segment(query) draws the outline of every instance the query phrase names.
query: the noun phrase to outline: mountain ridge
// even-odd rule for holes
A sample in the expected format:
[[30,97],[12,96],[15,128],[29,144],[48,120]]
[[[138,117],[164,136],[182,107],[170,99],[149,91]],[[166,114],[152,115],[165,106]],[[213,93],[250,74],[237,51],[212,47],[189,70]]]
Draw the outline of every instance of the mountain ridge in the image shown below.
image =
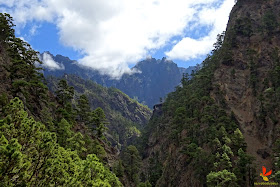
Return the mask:
[[146,130],[143,155],[144,159],[143,173],[153,186],[254,186],[256,182],[264,182],[259,175],[262,171],[262,166],[272,169],[274,173],[270,180],[279,184],[279,157],[280,153],[279,144],[280,140],[279,125],[280,112],[279,108],[280,74],[280,28],[279,1],[275,0],[260,1],[244,0],[238,0],[232,10],[226,31],[218,36],[212,52],[203,62],[200,70],[195,74],[191,80],[187,77],[182,78],[182,87],[178,87],[175,92],[170,93],[163,104],[157,107]]
[[178,68],[177,64],[165,58],[160,59],[150,58],[139,62],[131,69],[137,69],[138,72],[131,74],[124,74],[119,80],[115,80],[110,77],[111,76],[100,74],[97,70],[93,70],[89,68],[80,67],[75,60],[74,62],[67,57],[60,55],[53,56],[49,53],[56,62],[64,66],[64,69],[56,70],[49,70],[47,67],[43,72],[45,76],[53,75],[54,76],[59,77],[64,75],[64,73],[69,74],[74,74],[79,76],[84,79],[92,80],[101,85],[107,87],[114,87],[119,89],[128,95],[129,97],[137,99],[139,102],[147,105],[151,108],[159,102],[160,98],[164,98],[169,92],[173,91],[175,87],[179,85],[182,77],[183,73],[191,74],[195,67],[183,68]]
[[81,95],[85,95],[88,99],[91,109],[95,109],[99,107],[103,109],[107,119],[109,123],[107,124],[108,132],[106,133],[107,137],[113,146],[117,146],[118,149],[120,149],[124,146],[131,144],[136,137],[140,136],[140,130],[144,128],[150,118],[151,114],[151,110],[146,106],[139,104],[137,101],[133,100],[119,90],[115,88],[105,88],[90,80],[85,80],[75,75],[65,75],[59,78],[53,77],[49,77],[46,79],[50,90],[55,93],[58,88],[58,83],[60,79],[66,80],[69,85],[74,87],[75,92],[74,96],[74,100],[78,100]]

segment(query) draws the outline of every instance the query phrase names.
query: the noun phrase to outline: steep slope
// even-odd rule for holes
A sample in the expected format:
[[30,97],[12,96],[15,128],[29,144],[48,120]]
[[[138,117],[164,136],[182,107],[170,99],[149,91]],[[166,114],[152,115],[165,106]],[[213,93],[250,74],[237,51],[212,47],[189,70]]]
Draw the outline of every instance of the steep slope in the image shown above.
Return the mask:
[[279,11],[280,5],[278,0],[257,1],[247,0],[238,0],[232,11],[226,33],[219,36],[217,41],[214,45],[215,49],[211,55],[202,63],[202,67],[190,81],[187,77],[182,80],[183,86],[177,88],[175,92],[169,94],[164,104],[155,106],[153,116],[146,130],[146,135],[144,139],[144,164],[142,172],[153,185],[160,186],[253,186],[255,182],[263,180],[255,175],[262,172],[262,165],[272,170],[276,177],[270,180],[279,182],[279,119],[280,115],[279,106],[280,55],[279,51],[280,43],[280,18]]
[[[13,19],[7,14],[0,13],[0,70],[1,74],[0,91],[0,179],[0,186],[111,186],[122,186],[115,174],[108,169],[117,159],[115,149],[109,146],[104,140],[88,130],[89,129],[78,120],[71,105],[72,95],[63,93],[63,97],[67,98],[64,103],[58,102],[58,98],[53,96],[44,83],[44,79],[36,65],[39,61],[37,52],[33,50],[29,44],[19,38],[15,37],[15,32],[13,28]],[[89,111],[95,115],[95,121],[101,121],[100,125],[102,125],[102,116],[98,116],[97,111]],[[102,109],[99,109],[99,114],[102,114]]]
[[59,79],[63,79],[67,81],[69,85],[74,87],[75,91],[75,100],[77,100],[80,95],[85,94],[89,100],[89,103],[92,109],[97,109],[95,108],[101,107],[104,111],[109,123],[107,126],[109,130],[107,134],[107,137],[111,142],[113,146],[118,145],[124,145],[131,144],[136,137],[140,136],[140,132],[147,123],[150,118],[151,114],[151,110],[146,106],[140,104],[135,100],[130,99],[130,98],[119,90],[115,88],[106,88],[99,85],[89,80],[85,80],[77,76],[73,75],[65,75],[60,78],[50,77],[47,78],[48,85],[50,89],[54,93],[57,89]]
[[125,93],[130,96],[134,96],[138,98],[140,102],[145,102],[151,109],[154,104],[158,103],[161,97],[163,98],[166,94],[174,90],[175,86],[179,85],[182,76],[179,69],[175,63],[164,58],[161,60],[157,60],[153,58],[138,62],[134,68],[141,71],[141,73],[137,73],[130,75],[125,74],[119,81],[112,85],[121,90]]
[[[235,114],[242,130],[246,141],[248,145],[248,152],[255,156],[258,168],[265,164],[269,169],[273,167],[272,163],[274,158],[272,149],[280,135],[278,131],[280,113],[279,108],[279,80],[280,32],[280,2],[275,0],[265,1],[238,1],[231,14],[227,30],[228,36],[225,38],[231,46],[231,62],[227,63],[223,63],[215,73],[213,82],[219,86],[229,110]],[[216,99],[216,94],[212,94]]]
[[130,97],[135,98],[141,103],[148,105],[151,109],[154,104],[159,102],[160,98],[164,98],[169,92],[174,91],[174,89],[180,82],[183,73],[187,73],[191,74],[195,67],[183,68],[178,68],[175,63],[164,58],[161,60],[157,60],[153,58],[147,59],[140,62],[136,64],[133,68],[137,69],[140,73],[128,74],[124,74],[119,80],[115,80],[110,77],[106,75],[101,74],[97,71],[82,67],[78,66],[76,62],[69,59],[69,58],[58,55],[54,56],[48,53],[53,59],[64,67],[64,69],[56,70],[45,68],[44,75],[47,76],[52,75],[58,77],[62,76],[64,73],[69,74],[74,74],[86,79],[92,80],[99,84],[103,86],[110,87],[114,87],[119,89]]
[[279,89],[279,68],[280,26],[279,1],[239,1],[233,10],[231,16],[231,20],[228,26],[228,33],[231,33],[227,39],[232,44],[232,63],[228,64],[223,64],[215,74],[214,82],[220,86],[229,109],[234,112],[244,132],[245,139],[248,144],[248,150],[257,160],[257,164],[259,168],[263,165],[267,165],[267,167],[273,167],[272,163],[274,158],[272,149],[279,136],[278,128],[279,124],[279,107],[278,103],[279,99],[278,93]]

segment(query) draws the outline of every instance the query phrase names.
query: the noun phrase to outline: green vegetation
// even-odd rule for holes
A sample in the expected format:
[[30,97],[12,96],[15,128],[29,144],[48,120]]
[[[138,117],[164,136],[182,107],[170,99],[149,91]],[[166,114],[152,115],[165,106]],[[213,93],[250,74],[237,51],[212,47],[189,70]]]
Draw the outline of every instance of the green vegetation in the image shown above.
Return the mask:
[[[15,37],[13,27],[12,18],[7,14],[0,13],[0,30],[1,34],[0,39],[1,48],[0,53],[3,58],[0,59],[0,71],[9,76],[4,76],[4,82],[1,86],[2,92],[0,98],[0,186],[115,186],[122,186],[115,174],[109,170],[107,156],[109,147],[103,139],[106,129],[104,125],[106,120],[103,110],[100,107],[92,112],[88,106],[85,113],[85,105],[79,105],[78,109],[72,104],[74,96],[74,88],[69,86],[65,80],[61,80],[58,84],[58,88],[55,97],[49,92],[47,87],[43,82],[43,77],[35,63],[40,63],[37,52],[31,49],[30,45],[20,39]],[[83,124],[86,119],[92,120],[95,126],[96,134]],[[82,97],[81,99],[87,100],[87,97]]]
[[152,158],[149,159],[149,181],[152,186],[155,186],[158,179],[161,177],[162,173],[162,167],[161,163],[160,163],[158,158],[158,154],[156,154],[156,156]]
[[263,25],[265,26],[263,26],[266,31],[269,35],[273,33],[278,26],[279,28],[279,23],[278,23],[274,12],[270,11],[269,11],[265,13],[263,17]]
[[209,187],[226,187],[224,186],[230,187],[234,187],[238,186],[237,181],[237,180],[236,176],[232,173],[226,170],[221,170],[223,171],[216,172],[212,172],[208,175],[207,176],[207,183]]
[[246,17],[248,18],[239,19],[238,18],[234,27],[234,30],[236,35],[240,35],[243,36],[248,37],[252,36],[253,32],[252,28],[252,24],[250,18]]
[[73,100],[74,93],[74,89],[73,87],[69,87],[66,81],[62,79],[59,83],[58,86],[58,90],[56,91],[56,95],[58,99],[58,102],[62,104],[62,105],[66,105],[67,103],[71,102],[72,98]]
[[[258,98],[261,105],[258,117],[259,119],[262,123],[265,128],[266,124],[271,123],[271,122],[275,125],[279,123],[279,115],[278,115],[280,111],[280,59],[279,50],[276,46],[272,51],[270,55],[272,58],[273,62],[273,66],[268,74],[268,76],[263,83],[263,89],[260,93]],[[274,150],[273,148],[274,155],[275,171],[276,171],[280,170],[280,164],[279,160],[280,152],[280,140],[279,136],[280,130],[276,125],[275,132],[277,136],[274,137]],[[274,176],[277,182],[280,182],[279,172],[277,172]]]
[[[94,154],[88,154],[85,160],[82,160],[77,153],[77,151],[73,151],[60,146],[57,142],[57,138],[56,134],[48,131],[42,123],[37,122],[24,111],[24,105],[18,98],[14,98],[5,108],[4,112],[5,116],[0,122],[1,131],[0,132],[1,139],[0,140],[0,182],[1,186],[46,186],[50,185],[61,186],[76,186],[80,185],[85,186],[91,185],[92,186],[122,186],[116,177],[116,176],[109,171],[99,160]],[[63,123],[67,123],[64,119]]]
[[248,51],[247,49],[247,54],[249,57],[250,62],[249,66],[250,70],[250,85],[253,91],[254,96],[256,96],[257,88],[257,80],[258,82],[257,77],[258,77],[257,66],[255,62],[256,62],[256,51],[251,49],[249,49]]
[[152,185],[148,182],[150,181],[147,181],[143,183],[142,181],[138,186],[139,187],[152,187]]
[[[182,78],[182,86],[178,86],[175,92],[170,93],[163,104],[163,116],[155,116],[148,125],[143,138],[145,149],[149,147],[145,141],[148,141],[148,137],[159,140],[165,139],[162,137],[167,131],[169,135],[165,140],[161,146],[168,147],[170,144],[176,146],[178,151],[170,157],[161,152],[161,156],[153,153],[149,158],[151,160],[150,165],[149,172],[155,174],[145,177],[155,186],[159,180],[165,180],[169,178],[178,178],[177,170],[165,163],[174,163],[178,162],[177,157],[181,158],[183,153],[186,167],[194,173],[195,177],[199,179],[201,185],[216,186],[243,186],[254,180],[252,158],[246,154],[246,144],[242,134],[238,128],[238,124],[233,114],[229,115],[222,107],[226,107],[224,99],[218,85],[213,85],[212,80],[216,68],[221,64],[230,65],[232,60],[227,55],[231,56],[229,52],[230,48],[229,41],[224,41],[224,34],[220,34],[217,38],[213,52],[204,60],[202,68],[198,71],[189,79],[187,75]],[[178,185],[176,179],[171,181],[172,186]],[[214,99],[210,96],[210,92],[214,93],[218,96]],[[168,159],[166,160],[158,159],[159,157]]]
[[135,146],[130,145],[130,146],[127,147],[123,154],[123,156],[122,158],[125,169],[125,171],[128,175],[129,180],[133,182],[134,184],[138,184],[139,182],[139,173],[141,161],[141,158],[137,149]]
[[[141,130],[148,121],[151,115],[151,110],[146,106],[140,104],[136,101],[130,98],[119,90],[115,88],[106,88],[101,86],[90,80],[85,80],[73,75],[68,75],[60,79],[53,77],[48,77],[47,79],[48,85],[53,92],[57,92],[60,88],[59,85],[60,81],[65,79],[69,85],[75,89],[73,104],[76,108],[77,118],[84,123],[97,134],[101,138],[107,128],[106,136],[108,141],[119,148],[124,147],[132,143],[135,139],[141,135]],[[108,120],[95,121],[95,118],[100,119],[104,117],[104,113]],[[90,112],[92,108],[94,110]]]
[[78,113],[79,120],[86,123],[89,123],[90,119],[89,120],[90,116],[90,108],[88,99],[85,95],[81,95],[78,100],[78,104],[77,106],[78,110],[77,114]]
[[5,49],[6,53],[9,57],[9,63],[3,64],[3,68],[7,71],[7,77],[11,83],[12,86],[10,90],[13,97],[18,97],[25,100],[28,104],[27,106],[32,113],[38,115],[38,109],[32,105],[38,105],[40,100],[47,101],[47,87],[42,83],[43,77],[41,73],[39,73],[40,68],[38,68],[34,65],[37,63],[41,63],[38,57],[38,53],[32,49],[30,45],[26,42],[20,39],[15,37],[14,32],[13,25],[13,20],[8,14],[4,14],[0,14],[1,39],[0,44]]
[[[182,181],[188,186],[241,186],[253,186],[256,179],[256,170],[253,157],[247,153],[247,147],[239,119],[243,120],[242,116],[237,120],[234,113],[236,108],[231,110],[234,101],[228,102],[232,97],[223,93],[231,89],[249,97],[252,111],[249,116],[252,121],[242,125],[250,125],[247,132],[257,135],[262,130],[264,144],[268,149],[269,160],[274,159],[273,175],[270,179],[280,182],[280,130],[279,126],[280,98],[280,53],[277,46],[279,42],[273,34],[279,33],[278,15],[266,10],[268,7],[262,6],[263,14],[256,13],[254,20],[251,15],[240,12],[232,18],[236,24],[227,30],[227,38],[224,32],[218,36],[212,52],[191,75],[184,74],[180,85],[164,99],[160,98],[160,103],[154,111],[153,116],[148,125],[146,124],[152,112],[145,106],[138,103],[138,98],[131,99],[116,88],[105,88],[91,81],[87,81],[72,75],[65,75],[61,79],[49,77],[47,81],[54,95],[50,93],[36,64],[40,62],[36,52],[25,42],[14,36],[13,19],[7,14],[0,14],[0,71],[4,79],[0,89],[0,186],[123,186],[149,187],[154,186],[182,186]],[[229,82],[222,82],[216,79],[225,78],[230,81],[242,81],[242,92],[236,87],[230,87]],[[273,48],[250,41],[256,38],[261,40],[261,34]],[[131,89],[139,79],[136,77],[129,81]],[[238,1],[237,6],[244,6],[246,1]],[[256,151],[260,158],[267,155]],[[259,28],[255,29],[259,15]],[[220,89],[221,82],[226,88]],[[227,67],[228,71],[220,72]],[[251,134],[246,134],[246,139]],[[269,149],[273,147],[273,152]]]

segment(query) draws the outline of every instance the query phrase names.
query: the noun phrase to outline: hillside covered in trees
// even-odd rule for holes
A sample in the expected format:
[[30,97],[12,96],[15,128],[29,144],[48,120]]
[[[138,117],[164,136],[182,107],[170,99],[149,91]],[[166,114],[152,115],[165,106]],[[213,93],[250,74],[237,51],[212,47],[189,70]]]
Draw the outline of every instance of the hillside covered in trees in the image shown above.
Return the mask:
[[[86,102],[91,107],[89,108],[95,109],[99,107],[103,109],[106,116],[107,122],[106,126],[108,130],[105,134],[107,138],[112,144],[112,146],[117,146],[120,150],[122,145],[127,146],[134,142],[136,138],[140,136],[142,130],[148,122],[151,116],[151,110],[146,106],[139,104],[137,101],[130,98],[119,90],[115,88],[105,88],[90,80],[85,80],[75,75],[64,75],[61,80],[66,80],[68,84],[74,88],[74,99],[73,104],[78,105],[80,96],[85,94],[86,98]],[[52,77],[47,77],[47,82],[50,89],[54,94],[58,90],[60,78]]]
[[[73,108],[71,101],[73,99],[74,89],[67,85],[66,81],[59,82],[59,88],[56,97],[52,94],[44,83],[43,75],[39,73],[36,63],[40,62],[38,58],[38,53],[33,50],[29,44],[20,39],[15,37],[14,32],[12,18],[7,14],[0,13],[0,70],[1,74],[0,93],[0,114],[1,118],[0,123],[0,186],[122,186],[120,181],[110,169],[113,159],[114,153],[114,149],[109,146],[104,136],[104,133],[106,129],[104,125],[105,117],[103,110],[99,108],[92,110],[84,103],[85,97],[81,95],[77,108]],[[89,115],[84,116],[85,109]],[[90,125],[84,123],[90,121]]]
[[279,85],[280,29],[279,0],[238,0],[231,12],[227,30],[218,37],[211,54],[203,61],[201,70],[196,73],[191,80],[187,75],[182,80],[182,87],[177,87],[175,92],[170,93],[162,106],[158,105],[144,135],[143,146],[144,167],[142,169],[143,176],[154,186],[254,186],[256,182],[263,182],[263,178],[258,174],[262,172],[263,166],[273,171],[269,181],[280,182],[279,159],[280,150],[279,145],[279,119],[280,115],[279,108]]
[[[226,31],[218,35],[214,48],[192,76],[185,74],[173,92],[169,93],[164,102],[154,106],[152,116],[150,120],[151,111],[115,88],[105,88],[92,81],[82,79],[76,75],[65,74],[60,77],[49,77],[45,79],[41,73],[39,55],[24,41],[15,37],[12,19],[8,14],[0,14],[0,163],[0,186],[120,186],[137,187],[166,186],[183,187],[188,186],[231,187],[256,186],[257,182],[280,184],[280,120],[280,4],[279,0],[238,0],[232,10]],[[127,79],[133,87],[140,78]],[[264,168],[272,172],[266,179]]]

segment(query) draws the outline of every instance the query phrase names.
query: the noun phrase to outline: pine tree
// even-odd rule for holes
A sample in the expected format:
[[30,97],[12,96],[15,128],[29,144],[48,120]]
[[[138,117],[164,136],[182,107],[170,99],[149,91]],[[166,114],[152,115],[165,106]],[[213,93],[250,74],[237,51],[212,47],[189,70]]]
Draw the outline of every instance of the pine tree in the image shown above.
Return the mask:
[[57,135],[58,139],[58,143],[62,146],[65,147],[67,144],[67,139],[72,137],[74,133],[73,132],[72,130],[71,132],[71,124],[67,123],[69,122],[63,118],[57,125],[56,130]]
[[42,81],[44,76],[39,72],[40,68],[37,67],[36,64],[42,64],[38,57],[38,52],[34,51],[28,43],[15,36],[13,20],[9,14],[4,14],[0,13],[0,38],[1,50],[5,51],[9,55],[9,59],[5,65],[5,68],[8,72],[8,77],[12,83],[11,94],[12,96],[21,98],[32,113],[38,114],[38,111],[40,103],[47,103],[48,98],[47,95],[47,87]]
[[210,187],[238,187],[239,185],[237,183],[237,179],[235,175],[227,170],[221,170],[223,171],[215,172],[211,172],[211,173],[207,175],[207,185]]
[[71,103],[72,98],[73,100],[74,92],[74,88],[69,86],[68,85],[66,80],[62,79],[61,79],[58,84],[58,88],[56,92],[55,92],[57,96],[59,103],[60,103],[65,106],[66,104],[70,102]]
[[78,106],[77,104],[78,110],[78,114],[79,120],[83,122],[88,123],[90,119],[90,113],[91,111],[88,99],[86,96],[87,95],[81,95],[78,100]]
[[[117,186],[122,186],[115,175],[106,168],[94,154],[86,155],[84,160],[78,155],[82,151],[83,137],[80,133],[74,133],[71,129],[72,126],[67,119],[60,118],[59,123],[52,121],[52,117],[47,116],[49,124],[51,124],[53,132],[48,131],[45,125],[31,117],[30,113],[37,118],[41,113],[42,107],[45,111],[45,114],[49,114],[48,109],[48,97],[46,85],[42,82],[43,78],[42,74],[38,72],[37,63],[41,63],[38,58],[38,53],[33,50],[29,44],[15,37],[13,28],[12,18],[7,14],[0,14],[0,50],[6,52],[8,60],[4,67],[8,74],[8,78],[11,83],[11,95],[8,97],[15,97],[8,104],[7,99],[3,94],[1,99],[0,130],[0,186]],[[66,92],[62,92],[58,93],[58,98],[60,99],[63,111],[69,116],[71,105],[68,105],[73,97],[74,89],[65,87],[65,84],[61,83],[61,88],[66,88]],[[57,134],[59,138],[59,145],[57,141]]]
[[4,13],[0,13],[0,41],[2,45],[5,44],[7,44],[8,41],[11,41],[15,34],[15,32],[13,28],[15,25],[13,23],[13,18],[8,14]]
[[[48,132],[44,125],[39,122],[37,122],[24,111],[24,106],[21,100],[15,97],[5,109],[5,118],[0,121],[0,186],[101,186],[122,186],[115,175],[110,172],[95,155],[87,155],[86,160],[82,160],[79,156],[75,148],[76,144],[72,146],[73,151],[64,148],[57,144],[57,139],[55,133]],[[83,144],[81,139],[77,141],[77,139],[82,138],[77,132],[77,136],[72,137],[79,146]],[[66,120],[62,120],[63,127],[68,127]]]
[[139,153],[136,147],[131,145],[129,146],[128,146],[124,152],[123,158],[123,162],[125,169],[126,173],[128,174],[129,180],[135,183],[136,184],[138,184],[139,180],[139,172],[141,161],[141,157],[140,159]]
[[106,118],[103,110],[99,107],[94,111],[97,117],[95,121],[97,136],[101,138],[104,138],[104,132],[108,129],[105,126],[106,122]]
[[242,133],[241,132],[238,128],[234,131],[234,132],[231,139],[233,144],[234,150],[236,151],[240,149],[240,148],[245,150],[246,146],[245,140]]
[[123,177],[124,173],[124,168],[123,163],[120,159],[114,166],[113,170],[117,177]]

